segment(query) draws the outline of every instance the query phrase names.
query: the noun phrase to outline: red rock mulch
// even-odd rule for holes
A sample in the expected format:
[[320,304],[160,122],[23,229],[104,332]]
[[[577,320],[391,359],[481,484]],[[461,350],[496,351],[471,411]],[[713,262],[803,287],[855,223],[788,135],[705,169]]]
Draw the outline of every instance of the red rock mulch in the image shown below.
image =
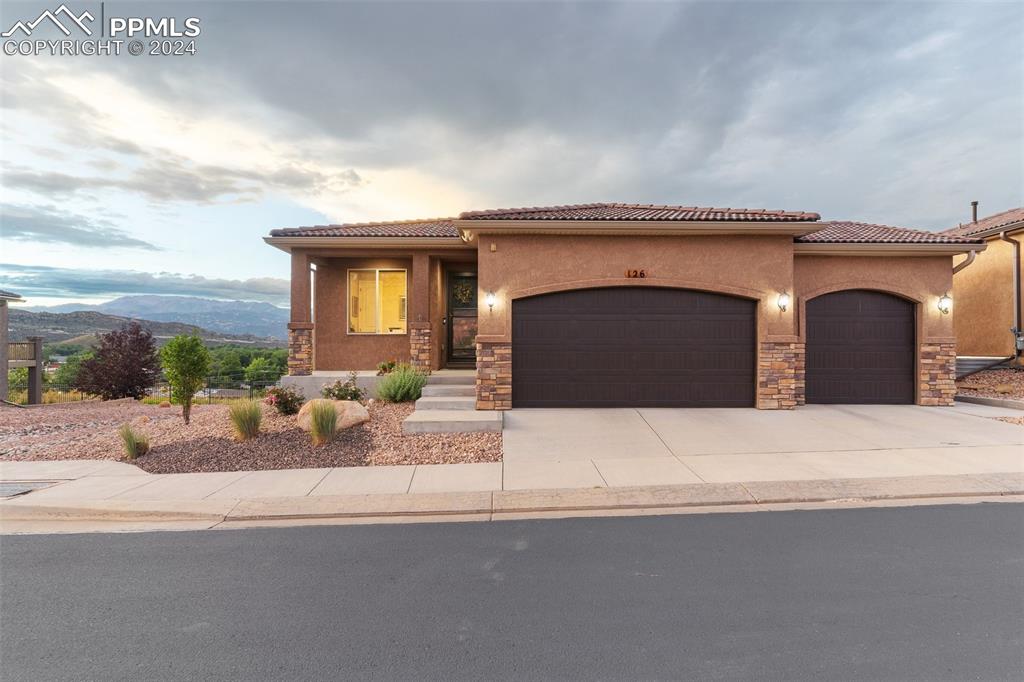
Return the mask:
[[120,425],[128,421],[148,435],[153,449],[134,463],[151,473],[167,473],[404,464],[462,463],[500,461],[502,456],[501,434],[433,434],[403,436],[400,429],[401,422],[413,409],[411,404],[370,404],[370,422],[342,431],[328,444],[314,449],[307,433],[296,427],[295,416],[282,416],[264,405],[260,437],[244,443],[235,441],[226,405],[198,405],[193,408],[191,424],[182,423],[179,408],[161,408],[130,401],[55,405],[23,409],[0,407],[0,460],[95,459],[122,460],[123,454],[117,432]]
[[971,396],[1020,400],[1024,398],[1024,370],[1012,368],[987,369],[956,381],[958,393],[967,396]]

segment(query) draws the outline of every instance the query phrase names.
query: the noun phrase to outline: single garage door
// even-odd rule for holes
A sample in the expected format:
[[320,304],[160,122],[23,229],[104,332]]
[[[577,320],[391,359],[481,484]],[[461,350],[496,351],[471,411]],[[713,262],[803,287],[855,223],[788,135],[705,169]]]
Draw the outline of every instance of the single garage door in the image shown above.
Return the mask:
[[755,301],[690,290],[638,287],[620,287],[568,291],[515,300],[512,309],[512,398],[514,407],[749,407],[755,403]]
[[890,294],[864,290],[848,290],[820,296],[807,302],[806,381],[806,402],[837,404],[913,404],[915,397],[915,316],[913,303]]

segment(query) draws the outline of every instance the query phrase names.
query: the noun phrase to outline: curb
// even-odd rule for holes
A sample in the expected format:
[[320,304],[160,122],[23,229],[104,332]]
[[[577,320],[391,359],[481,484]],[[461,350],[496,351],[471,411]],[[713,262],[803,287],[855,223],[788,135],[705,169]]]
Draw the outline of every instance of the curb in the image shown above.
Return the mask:
[[977,404],[995,407],[1024,411],[1024,400],[1004,399],[977,396],[955,395],[955,401],[973,404]]
[[71,501],[65,506],[32,503],[26,498],[0,504],[0,521],[208,522],[217,523],[339,519],[396,520],[428,517],[439,520],[490,520],[556,512],[593,514],[643,510],[665,510],[702,507],[753,507],[783,503],[812,503],[955,498],[1024,495],[1024,473],[1006,473],[796,481],[767,481],[743,483],[716,483],[620,488],[559,489],[449,493],[361,495],[226,500],[170,501]]

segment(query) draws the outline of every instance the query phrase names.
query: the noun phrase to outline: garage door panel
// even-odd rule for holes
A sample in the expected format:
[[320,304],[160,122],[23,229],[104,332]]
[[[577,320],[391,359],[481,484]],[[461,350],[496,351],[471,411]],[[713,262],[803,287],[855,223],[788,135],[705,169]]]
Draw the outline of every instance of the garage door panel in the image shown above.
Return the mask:
[[702,292],[641,287],[625,287],[562,292],[513,301],[513,404],[518,407],[573,406],[751,406],[755,398],[755,305],[752,301]]
[[914,402],[915,392],[916,340],[914,304],[901,298],[880,292],[863,290],[849,290],[819,297],[807,302],[806,402],[836,404],[908,404]]

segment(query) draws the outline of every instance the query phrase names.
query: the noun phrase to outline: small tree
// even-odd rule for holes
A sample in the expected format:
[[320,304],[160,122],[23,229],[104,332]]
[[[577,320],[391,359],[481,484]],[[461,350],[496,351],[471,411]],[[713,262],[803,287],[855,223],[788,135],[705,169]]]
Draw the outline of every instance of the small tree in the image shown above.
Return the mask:
[[267,382],[276,381],[280,376],[276,366],[269,359],[262,357],[255,357],[245,369],[245,379],[250,385],[261,382]]
[[53,383],[58,385],[75,386],[82,364],[94,356],[93,351],[89,350],[69,356],[65,362],[61,364],[53,375]]
[[99,396],[105,400],[130,397],[140,400],[156,382],[159,376],[159,363],[152,334],[136,322],[130,322],[121,328],[99,336],[99,346],[92,356],[82,361],[73,383],[74,388],[83,392]]
[[203,387],[204,380],[210,372],[210,355],[197,335],[177,335],[160,350],[164,373],[171,387],[171,400],[181,404],[183,420],[187,425],[190,421],[190,415],[194,394]]

